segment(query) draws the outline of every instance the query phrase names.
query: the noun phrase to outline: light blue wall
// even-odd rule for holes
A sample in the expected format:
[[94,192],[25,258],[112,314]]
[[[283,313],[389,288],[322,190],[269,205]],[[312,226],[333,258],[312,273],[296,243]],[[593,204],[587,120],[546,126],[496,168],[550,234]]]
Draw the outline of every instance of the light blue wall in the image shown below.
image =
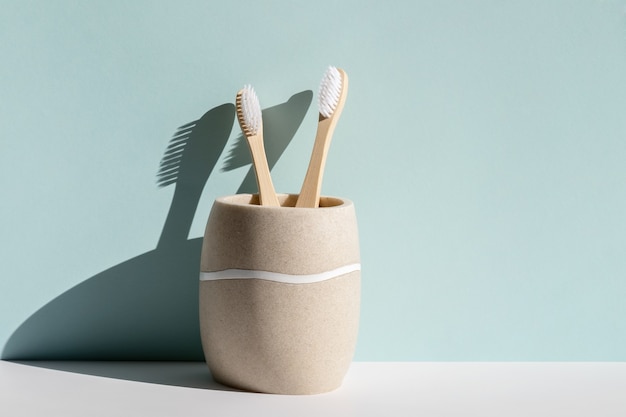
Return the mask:
[[[84,350],[72,344],[72,330],[102,290],[100,303],[116,311],[115,321],[138,313],[127,306],[142,308],[145,295],[140,288],[161,272],[141,273],[157,246],[175,187],[158,188],[156,177],[162,155],[178,127],[233,99],[236,92],[245,82],[254,85],[264,108],[276,107],[301,91],[309,101],[328,63],[344,68],[350,76],[350,93],[331,148],[322,192],[351,198],[356,204],[362,243],[363,279],[362,319],[356,360],[626,360],[626,0],[565,1],[401,1],[214,2],[70,1],[3,2],[0,23],[0,348],[23,330],[11,354],[21,356],[38,346],[40,355],[50,344],[89,356],[89,339],[116,333],[111,317],[93,317],[80,330]],[[297,193],[306,169],[317,118],[315,96],[303,122],[272,172],[277,190]],[[249,167],[222,171],[239,131],[236,125],[204,189],[189,234],[189,250],[195,250],[214,197],[237,192]],[[154,339],[144,344],[139,336],[124,346],[132,357],[166,357]],[[165,350],[197,341],[164,332]],[[132,264],[132,274],[115,276],[120,286],[106,287],[110,277]],[[43,306],[38,322],[27,321]],[[117,294],[128,304],[116,304]]]

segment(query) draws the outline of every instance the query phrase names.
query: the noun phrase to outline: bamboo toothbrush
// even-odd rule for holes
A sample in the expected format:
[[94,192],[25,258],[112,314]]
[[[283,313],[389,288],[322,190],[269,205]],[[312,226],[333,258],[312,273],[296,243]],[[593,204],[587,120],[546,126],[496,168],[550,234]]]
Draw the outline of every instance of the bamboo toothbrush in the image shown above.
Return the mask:
[[263,138],[262,111],[256,94],[250,85],[247,85],[237,93],[236,102],[237,117],[242,131],[247,140],[252,157],[252,163],[255,171],[259,194],[259,199],[260,205],[273,206],[280,206],[272,181],[264,147]]
[[318,96],[319,118],[317,132],[309,165],[299,196],[296,203],[296,207],[307,207],[314,208],[319,207],[322,179],[327,155],[334,130],[345,103],[348,89],[348,78],[346,73],[341,69],[330,66],[327,70],[321,82]]

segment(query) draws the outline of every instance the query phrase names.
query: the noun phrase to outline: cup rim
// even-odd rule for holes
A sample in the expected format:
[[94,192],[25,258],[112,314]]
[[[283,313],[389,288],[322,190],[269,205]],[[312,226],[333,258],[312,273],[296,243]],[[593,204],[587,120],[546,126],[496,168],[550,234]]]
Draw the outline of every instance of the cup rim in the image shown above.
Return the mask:
[[216,198],[216,203],[232,206],[244,207],[248,207],[256,209],[263,209],[284,210],[288,209],[299,210],[335,209],[353,205],[352,201],[344,198],[332,196],[320,196],[320,208],[296,208],[295,205],[299,194],[276,193],[280,203],[280,207],[270,206],[260,206],[259,201],[258,194],[243,193],[239,194],[227,195]]

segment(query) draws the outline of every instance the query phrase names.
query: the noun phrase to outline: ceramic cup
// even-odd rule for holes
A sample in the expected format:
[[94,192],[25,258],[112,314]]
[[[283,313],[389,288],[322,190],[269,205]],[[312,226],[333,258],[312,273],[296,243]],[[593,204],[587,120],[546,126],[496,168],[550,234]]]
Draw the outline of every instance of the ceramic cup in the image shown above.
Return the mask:
[[357,338],[360,302],[360,261],[357,224],[353,202],[343,199],[322,196],[319,208],[294,208],[296,195],[279,195],[282,207],[259,206],[257,195],[242,194],[219,198],[214,202],[205,231],[201,259],[200,286],[200,317],[201,337],[206,361],[215,380],[223,384],[250,391],[283,394],[312,394],[332,391],[340,386],[352,360]]

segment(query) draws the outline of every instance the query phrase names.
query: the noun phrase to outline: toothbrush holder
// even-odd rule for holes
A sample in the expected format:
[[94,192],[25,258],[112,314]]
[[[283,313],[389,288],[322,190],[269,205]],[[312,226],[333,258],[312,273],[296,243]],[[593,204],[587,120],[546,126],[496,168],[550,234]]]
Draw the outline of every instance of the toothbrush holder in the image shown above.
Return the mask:
[[222,384],[249,391],[280,394],[314,394],[332,391],[340,386],[353,358],[357,338],[360,306],[360,261],[357,222],[353,203],[345,198],[321,197],[319,208],[294,208],[297,195],[279,195],[281,207],[259,206],[257,195],[240,194],[216,199],[209,215],[202,247],[199,298],[201,340],[206,361],[215,380]]

